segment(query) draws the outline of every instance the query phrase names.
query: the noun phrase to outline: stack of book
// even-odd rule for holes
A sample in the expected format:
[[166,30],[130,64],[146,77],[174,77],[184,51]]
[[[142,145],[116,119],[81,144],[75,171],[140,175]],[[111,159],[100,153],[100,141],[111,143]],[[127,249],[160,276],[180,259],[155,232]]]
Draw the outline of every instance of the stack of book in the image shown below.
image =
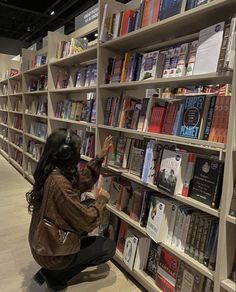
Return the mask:
[[83,100],[74,100],[66,99],[58,102],[56,108],[55,117],[58,118],[70,120],[83,121],[87,122],[96,123],[96,94],[94,93],[88,93],[85,99]]
[[28,68],[31,69],[47,64],[47,55],[35,55],[34,57],[33,55],[31,62],[31,66]]
[[40,75],[40,77],[36,79],[37,78],[33,79],[30,79],[29,82],[28,91],[30,92],[34,91],[38,91],[47,90],[48,86],[48,76],[46,75]]
[[59,59],[59,58],[63,58],[67,56],[72,55],[76,53],[78,53],[88,48],[88,41],[82,38],[77,38],[79,39],[73,38],[69,41],[62,41],[58,44],[57,53],[56,57]]
[[12,142],[16,145],[21,148],[23,148],[23,138],[22,134],[15,133],[13,137],[13,138]]
[[18,116],[14,116],[13,119],[13,127],[17,129],[22,130],[23,129],[22,118],[21,116],[17,115]]
[[30,134],[31,134],[40,138],[46,140],[47,136],[47,124],[42,122],[31,122],[30,127]]
[[105,41],[119,37],[125,35],[130,32],[134,31],[162,20],[180,13],[182,2],[181,0],[176,1],[144,0],[140,0],[140,6],[133,9],[128,9],[124,10],[123,8],[118,9],[117,5],[115,13],[109,13],[110,10],[112,10],[112,3],[106,3],[104,7],[100,37],[100,41]]
[[41,156],[43,151],[44,145],[32,140],[29,140],[27,146],[27,152],[31,154],[36,160],[39,160]]
[[124,262],[130,270],[143,270],[155,280],[157,286],[163,291],[179,292],[184,291],[209,292],[214,290],[213,282],[191,267],[186,263],[182,261],[170,252],[149,238],[139,234],[137,231],[129,227],[127,223],[121,221],[119,229],[117,228],[118,224],[111,223],[118,232],[117,241],[117,249],[122,253]]
[[16,102],[15,100],[13,111],[20,112],[22,112],[23,108],[22,107],[22,99],[16,99]]
[[206,87],[202,88],[202,92],[199,93],[198,88],[194,88],[185,89],[181,88],[161,93],[154,90],[146,90],[146,98],[140,99],[134,97],[126,96],[111,97],[107,99],[105,106],[104,117],[104,124],[115,127],[131,129],[146,132],[150,132],[183,137],[187,138],[205,140],[227,144],[228,123],[229,119],[230,97],[231,93],[228,85],[222,85],[218,87]]
[[88,156],[86,157],[94,158],[95,156],[95,134],[94,132],[90,132],[82,130],[77,130],[77,135],[79,135],[81,139],[82,143],[81,148],[81,155]]
[[39,99],[34,99],[29,106],[29,108],[27,109],[25,109],[25,113],[27,113],[35,115],[47,116],[47,101],[46,99],[38,98]]

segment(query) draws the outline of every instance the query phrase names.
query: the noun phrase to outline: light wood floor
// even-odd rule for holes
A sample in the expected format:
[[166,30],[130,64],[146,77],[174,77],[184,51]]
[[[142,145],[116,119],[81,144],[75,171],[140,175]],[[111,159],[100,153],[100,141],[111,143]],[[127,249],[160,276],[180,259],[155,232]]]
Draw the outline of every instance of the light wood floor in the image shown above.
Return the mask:
[[[44,283],[40,288],[31,278],[39,268],[31,256],[28,244],[27,238],[30,216],[27,212],[26,206],[25,195],[26,191],[30,189],[31,185],[0,155],[0,244],[0,292],[40,292],[49,291]],[[97,291],[102,292],[137,292],[141,290],[129,279],[111,261],[96,268],[92,268],[81,273],[74,282],[78,283],[70,287],[65,291],[72,292],[93,292]]]

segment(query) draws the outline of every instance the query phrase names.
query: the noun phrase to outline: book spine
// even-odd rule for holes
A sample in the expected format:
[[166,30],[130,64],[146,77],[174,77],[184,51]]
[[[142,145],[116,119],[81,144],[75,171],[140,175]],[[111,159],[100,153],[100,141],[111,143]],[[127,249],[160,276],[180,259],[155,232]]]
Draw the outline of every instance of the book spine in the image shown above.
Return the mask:
[[194,255],[195,246],[197,238],[198,229],[199,227],[200,215],[197,215],[194,223],[193,230],[191,238],[189,253],[188,254],[193,257]]
[[211,99],[210,106],[209,108],[207,120],[205,128],[203,140],[208,140],[208,138],[209,136],[212,123],[213,116],[216,100],[216,96],[213,96]]
[[180,208],[178,208],[175,222],[174,230],[172,238],[171,245],[177,246],[177,238],[179,230],[180,222],[182,213],[181,215],[181,211]]
[[213,219],[208,218],[205,218],[205,220],[203,228],[202,236],[200,241],[199,252],[198,261],[203,264],[204,260],[204,252],[207,240],[207,238],[209,230],[212,220]]
[[185,253],[189,254],[190,247],[191,241],[193,230],[193,229],[197,215],[198,214],[193,214],[191,217],[190,224],[187,236],[185,248]]
[[223,163],[219,162],[218,161],[219,167],[219,168],[217,176],[217,180],[215,186],[215,191],[213,196],[212,201],[211,207],[218,210],[220,201],[221,196],[222,186],[222,179],[224,166]]
[[214,271],[215,269],[216,262],[217,246],[218,240],[219,228],[219,224],[217,224],[214,240],[214,242],[212,248],[211,254],[209,260],[208,267],[209,269]]
[[201,217],[199,221],[199,224],[196,237],[196,241],[194,249],[194,255],[193,257],[197,260],[198,260],[200,251],[200,245],[204,227],[205,219],[204,217]]
[[210,229],[209,231],[207,240],[204,252],[204,259],[203,264],[206,266],[208,266],[209,261],[214,241],[216,229],[218,224],[216,221],[212,221],[211,224]]
[[194,174],[194,170],[196,161],[196,153],[189,153],[188,158],[188,163],[184,179],[184,182],[182,192],[182,196],[188,197],[190,188],[190,184],[192,180]]
[[184,252],[186,245],[187,237],[190,225],[191,219],[191,214],[189,215],[187,215],[185,219],[182,235],[181,242],[180,250]]

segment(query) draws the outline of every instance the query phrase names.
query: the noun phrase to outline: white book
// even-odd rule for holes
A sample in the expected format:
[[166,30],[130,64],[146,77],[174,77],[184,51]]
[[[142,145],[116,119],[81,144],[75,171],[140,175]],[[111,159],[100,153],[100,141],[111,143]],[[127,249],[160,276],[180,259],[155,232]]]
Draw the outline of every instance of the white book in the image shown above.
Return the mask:
[[148,181],[149,176],[153,161],[153,155],[154,147],[156,142],[154,140],[150,140],[147,145],[145,155],[142,174],[141,180],[145,183],[149,182]]
[[132,140],[131,138],[127,138],[126,140],[125,147],[124,155],[122,164],[122,168],[127,168],[128,164],[129,155],[130,153],[130,148]]
[[179,246],[180,250],[184,252],[186,244],[187,237],[190,223],[191,219],[191,214],[190,214],[186,216],[185,216],[183,225],[183,229],[181,239],[181,245]]
[[158,51],[152,51],[154,52],[147,53],[143,55],[143,56],[140,75],[139,80],[152,80],[158,77],[161,77],[163,69],[164,59],[165,61],[165,55],[161,53]]
[[158,95],[159,97],[159,93],[154,89],[147,89],[146,92],[146,98],[149,98],[149,100],[147,108],[145,120],[144,119],[143,132],[144,132],[148,131],[150,120],[153,105],[157,100]]
[[174,231],[176,220],[177,215],[180,204],[177,202],[173,202],[172,205],[171,209],[170,222],[168,232],[167,239],[167,243],[170,244],[172,243],[172,239]]
[[136,255],[134,265],[134,269],[137,270],[144,270],[145,266],[146,267],[149,251],[150,246],[151,242],[151,239],[146,237],[140,237],[139,240]]
[[151,197],[151,204],[148,218],[146,230],[148,235],[157,243],[160,242],[165,242],[167,237],[168,232],[168,228],[170,220],[171,208],[172,206],[170,202],[166,200],[155,197]]
[[218,61],[219,59],[221,48],[223,38],[224,28],[225,22],[221,22],[200,31],[199,37],[199,41],[197,51],[195,64],[193,72],[194,75],[201,74],[207,74],[217,72]]
[[104,6],[103,16],[102,21],[100,34],[99,39],[99,41],[104,42],[106,41],[107,30],[108,28],[106,26],[106,18],[108,17],[107,13],[108,15],[108,5],[107,2]]
[[119,30],[119,26],[120,22],[121,14],[119,11],[117,14],[116,12],[114,25],[113,32],[113,39],[117,37],[118,37]]
[[128,230],[126,239],[125,244],[123,256],[124,263],[127,265],[130,270],[133,270],[134,261],[138,244],[138,236],[135,235],[134,231]]
[[233,70],[234,68],[235,57],[236,47],[236,17],[233,17],[231,20],[229,36],[229,38],[226,51],[225,59],[224,64],[224,68]]

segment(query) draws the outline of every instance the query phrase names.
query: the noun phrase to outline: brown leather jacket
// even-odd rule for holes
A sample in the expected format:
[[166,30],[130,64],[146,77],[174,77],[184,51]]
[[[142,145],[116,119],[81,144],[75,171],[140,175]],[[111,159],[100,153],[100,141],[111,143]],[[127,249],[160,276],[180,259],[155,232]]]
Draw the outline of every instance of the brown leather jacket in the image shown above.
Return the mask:
[[[101,213],[104,209],[107,201],[105,197],[99,196],[96,202],[93,206],[87,207],[80,203],[80,194],[91,189],[96,182],[99,176],[101,167],[101,160],[94,159],[88,163],[86,168],[83,169],[78,173],[79,177],[79,190],[73,190],[72,185],[58,170],[53,171],[46,180],[44,188],[44,195],[48,196],[47,202],[44,215],[46,218],[52,222],[56,222],[60,227],[66,230],[74,230],[78,232],[78,234],[84,232],[84,231],[89,232],[99,225],[101,216]],[[29,233],[29,242],[32,254],[37,263],[42,267],[49,269],[63,269],[69,266],[72,262],[75,256],[76,255],[60,256],[39,256],[32,247],[33,236],[40,219],[41,210],[33,211]]]

